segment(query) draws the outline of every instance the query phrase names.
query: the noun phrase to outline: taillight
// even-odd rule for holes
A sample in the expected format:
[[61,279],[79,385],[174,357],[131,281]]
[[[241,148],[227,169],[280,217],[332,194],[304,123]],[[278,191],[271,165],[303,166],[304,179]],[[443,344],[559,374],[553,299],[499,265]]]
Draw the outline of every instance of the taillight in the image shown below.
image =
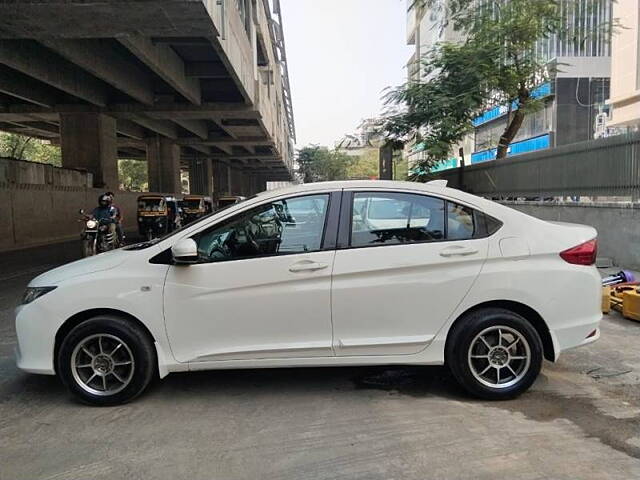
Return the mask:
[[592,265],[595,263],[597,254],[597,239],[593,239],[586,242],[561,252],[560,257],[570,264],[583,265]]

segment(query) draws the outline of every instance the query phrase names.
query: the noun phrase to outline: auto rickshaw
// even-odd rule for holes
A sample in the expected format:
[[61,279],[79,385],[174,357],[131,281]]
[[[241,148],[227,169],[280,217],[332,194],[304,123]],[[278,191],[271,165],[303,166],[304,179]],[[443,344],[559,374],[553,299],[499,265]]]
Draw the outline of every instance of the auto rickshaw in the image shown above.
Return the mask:
[[176,198],[171,196],[151,195],[142,195],[138,197],[138,207],[137,211],[138,219],[138,228],[140,235],[149,240],[162,236],[173,231],[182,225],[182,215]]
[[223,197],[219,197],[217,204],[217,209],[219,210],[238,203],[246,199],[246,197],[242,196],[221,196]]
[[210,197],[199,195],[185,195],[180,203],[183,214],[183,223],[186,225],[212,212],[212,201]]

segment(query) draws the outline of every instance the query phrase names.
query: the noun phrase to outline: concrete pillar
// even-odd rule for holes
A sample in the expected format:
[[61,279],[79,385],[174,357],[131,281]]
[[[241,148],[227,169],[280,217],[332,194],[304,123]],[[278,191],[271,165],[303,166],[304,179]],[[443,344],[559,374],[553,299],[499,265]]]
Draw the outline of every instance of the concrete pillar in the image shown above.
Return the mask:
[[241,195],[245,196],[249,196],[253,195],[252,188],[253,190],[252,181],[252,175],[246,170],[241,170],[240,176],[241,184],[240,183],[241,191]]
[[237,183],[235,173],[235,169],[228,165],[227,166],[226,170],[227,174],[227,193],[230,195],[237,195]]
[[244,187],[243,182],[243,171],[239,168],[231,168],[230,173],[231,181],[229,186],[231,195],[242,195]]
[[62,162],[62,166],[66,168],[73,168],[86,170],[93,175],[93,183],[95,187],[115,190],[119,188],[117,156],[116,122],[115,118],[99,113],[65,113],[60,115],[60,127]]
[[173,194],[181,194],[180,163],[180,147],[167,138],[158,136],[147,140],[147,155],[149,186],[150,192],[157,192]]
[[255,193],[259,193],[266,190],[266,182],[267,184],[266,176],[259,174],[257,175],[256,176],[256,180],[255,185],[256,183]]
[[214,161],[214,177],[216,197],[227,195],[229,192],[229,174],[227,165],[219,161]]
[[189,160],[189,171],[190,193],[202,195],[211,196],[213,191],[213,176],[211,159],[205,158],[196,159]]

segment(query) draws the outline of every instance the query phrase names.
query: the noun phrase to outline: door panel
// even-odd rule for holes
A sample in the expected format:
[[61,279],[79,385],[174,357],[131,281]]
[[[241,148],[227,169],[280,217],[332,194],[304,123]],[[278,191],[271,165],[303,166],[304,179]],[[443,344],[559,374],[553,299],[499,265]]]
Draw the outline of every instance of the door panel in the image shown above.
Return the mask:
[[[178,362],[260,358],[331,356],[330,283],[331,267],[335,252],[329,251],[226,262],[170,267],[165,284],[165,319],[172,350]],[[326,264],[326,268],[291,272],[291,267],[305,262]]]
[[250,208],[192,235],[198,246],[199,264],[170,266],[165,283],[164,307],[166,327],[172,350],[177,360],[183,362],[241,359],[333,356],[330,295],[331,275],[335,251],[324,246],[324,237],[335,238],[336,230],[327,229],[327,211],[338,213],[339,199],[335,194],[322,193],[274,200]]
[[441,256],[440,252],[447,248],[447,243],[426,243],[343,250],[337,252],[334,265],[332,292],[332,309],[334,328],[334,344],[337,355],[387,355],[416,353],[424,348],[432,339],[466,294],[479,273],[487,253],[487,239],[466,240],[460,243],[478,252],[467,256]]
[[334,331],[334,348],[337,355],[395,355],[416,353],[425,348],[465,296],[479,273],[488,253],[488,240],[484,238],[446,241],[445,217],[449,228],[454,225],[456,237],[473,236],[473,225],[465,226],[468,215],[466,211],[451,211],[445,216],[445,201],[431,197],[415,195],[382,193],[372,200],[360,192],[354,195],[356,209],[351,218],[352,225],[351,242],[354,247],[337,251],[334,264],[332,284],[332,315]]

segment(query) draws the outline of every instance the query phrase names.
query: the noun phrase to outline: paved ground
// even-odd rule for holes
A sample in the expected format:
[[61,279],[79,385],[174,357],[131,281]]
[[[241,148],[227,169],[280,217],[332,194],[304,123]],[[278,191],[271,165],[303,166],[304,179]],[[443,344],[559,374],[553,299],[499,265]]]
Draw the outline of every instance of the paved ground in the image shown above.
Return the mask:
[[28,375],[17,370],[13,360],[15,337],[12,310],[29,279],[45,266],[74,256],[73,244],[66,248],[0,257],[0,479],[243,479],[493,479],[497,478],[538,479],[640,479],[640,323],[625,320],[614,314],[604,319],[602,339],[594,345],[567,353],[557,365],[546,363],[541,376],[531,391],[515,401],[495,403],[471,400],[457,388],[444,368],[364,368],[271,370],[208,372],[170,375],[131,405],[108,408],[90,408],[72,401],[55,377]]

